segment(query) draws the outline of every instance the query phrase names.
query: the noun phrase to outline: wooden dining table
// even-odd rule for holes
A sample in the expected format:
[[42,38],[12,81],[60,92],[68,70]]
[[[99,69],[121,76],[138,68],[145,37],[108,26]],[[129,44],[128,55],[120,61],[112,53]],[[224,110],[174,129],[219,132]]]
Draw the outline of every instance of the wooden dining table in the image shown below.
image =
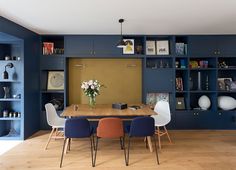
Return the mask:
[[[98,104],[94,107],[96,108],[91,108],[86,104],[73,104],[65,108],[61,115],[61,116],[68,117],[74,117],[85,116],[87,117],[89,121],[98,121],[100,118],[105,117],[119,117],[124,120],[132,120],[132,118],[139,116],[150,116],[156,114],[149,106],[141,104],[129,105],[127,109],[121,109],[123,110],[118,109],[114,109],[111,104]],[[152,144],[150,135],[149,137],[148,135],[147,139],[150,152],[153,152]],[[140,108],[138,109],[130,108],[129,106],[140,106]]]

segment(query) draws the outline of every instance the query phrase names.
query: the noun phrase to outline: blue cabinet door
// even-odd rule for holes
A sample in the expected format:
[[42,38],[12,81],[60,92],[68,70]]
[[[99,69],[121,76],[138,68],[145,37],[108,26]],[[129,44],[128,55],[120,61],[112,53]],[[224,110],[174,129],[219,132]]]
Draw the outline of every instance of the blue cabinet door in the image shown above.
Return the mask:
[[176,114],[176,128],[179,129],[196,129],[197,125],[197,120],[196,122],[197,116],[195,115],[190,111],[184,111],[182,112],[178,112],[174,113]]
[[218,39],[219,55],[228,55],[232,56],[233,54],[235,57],[236,51],[236,36],[217,36],[219,37]]
[[146,68],[144,71],[144,86],[146,90],[146,92],[172,92],[174,86],[173,77],[173,70],[171,69],[150,69]]
[[224,111],[222,112],[218,112],[218,115],[216,112],[217,118],[217,129],[236,129],[236,112],[234,111]]
[[93,55],[93,36],[82,36],[84,35],[79,36],[75,36],[71,35],[72,36],[65,36],[64,40],[65,42],[65,53],[66,57],[74,57],[84,55],[84,57],[88,56]]
[[[218,40],[217,36],[189,36],[188,52],[191,56],[194,55],[201,55],[205,56],[210,55],[216,55],[217,53],[217,48],[218,50],[217,44],[217,40]],[[196,57],[200,57],[202,56],[198,56]]]
[[115,55],[120,55],[122,54],[122,50],[121,48],[117,48],[117,44],[120,39],[120,36],[94,36],[94,55],[103,55],[107,57],[108,56],[113,57]]

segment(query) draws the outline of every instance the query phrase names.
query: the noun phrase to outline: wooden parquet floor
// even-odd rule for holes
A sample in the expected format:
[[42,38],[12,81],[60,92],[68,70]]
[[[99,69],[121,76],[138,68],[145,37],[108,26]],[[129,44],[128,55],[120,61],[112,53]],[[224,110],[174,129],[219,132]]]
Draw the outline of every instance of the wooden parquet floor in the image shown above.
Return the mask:
[[[106,170],[110,169],[115,170],[153,170],[223,170],[236,170],[236,131],[218,131],[201,130],[197,131],[169,131],[174,144],[169,144],[166,137],[162,137],[162,150],[159,151],[160,165],[157,165],[155,157],[155,152],[151,153],[146,148],[142,138],[138,138],[132,141],[130,153],[130,164],[127,168],[125,165],[123,152],[120,148],[119,144],[119,140],[109,140],[101,139],[99,145],[96,167],[91,167],[91,160],[89,140],[85,139],[79,140],[73,140],[71,146],[71,151],[65,155],[62,170],[68,170],[66,169],[76,170],[80,169],[85,170]],[[50,131],[40,131],[0,157],[0,170],[23,170],[27,169],[44,170],[59,170],[59,165],[63,141],[60,139],[55,140],[53,139],[49,145],[48,150],[44,150],[44,146],[47,140]]]

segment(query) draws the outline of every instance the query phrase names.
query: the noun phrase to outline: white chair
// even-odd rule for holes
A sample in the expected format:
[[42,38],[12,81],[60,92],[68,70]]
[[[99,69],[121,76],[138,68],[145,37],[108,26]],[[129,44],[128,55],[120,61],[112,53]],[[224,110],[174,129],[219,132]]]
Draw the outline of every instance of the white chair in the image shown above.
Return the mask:
[[[46,105],[45,103],[46,114],[47,122],[52,128],[52,130],[49,136],[48,140],[46,144],[45,149],[46,150],[51,139],[54,138],[54,139],[59,138],[65,138],[62,136],[58,136],[58,133],[62,132],[59,130],[62,129],[64,130],[65,123],[65,119],[58,116],[58,115],[55,108],[51,103],[47,103]],[[53,137],[54,132],[55,134]]]
[[[159,148],[161,149],[161,144],[160,137],[164,135],[167,135],[169,142],[172,143],[172,142],[169,135],[167,130],[165,126],[171,121],[171,116],[169,103],[166,101],[158,101],[155,106],[154,111],[155,113],[156,111],[157,115],[152,115],[155,121],[156,133],[158,137]],[[160,131],[160,127],[164,127],[164,132]]]

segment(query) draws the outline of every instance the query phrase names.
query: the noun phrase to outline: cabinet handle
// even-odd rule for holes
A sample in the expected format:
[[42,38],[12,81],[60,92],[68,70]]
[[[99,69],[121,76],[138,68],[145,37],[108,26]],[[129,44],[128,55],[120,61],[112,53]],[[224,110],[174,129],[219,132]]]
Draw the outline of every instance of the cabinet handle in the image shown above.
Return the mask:
[[192,114],[195,116],[195,113]]
[[216,50],[215,52],[214,50],[214,54],[217,54]]
[[93,54],[92,50],[90,53],[91,54]]
[[95,50],[94,53],[95,54],[96,54]]
[[218,54],[220,54],[220,51],[218,51]]
[[219,112],[218,114],[221,116],[223,114]]
[[196,115],[199,115],[199,113],[196,113]]

